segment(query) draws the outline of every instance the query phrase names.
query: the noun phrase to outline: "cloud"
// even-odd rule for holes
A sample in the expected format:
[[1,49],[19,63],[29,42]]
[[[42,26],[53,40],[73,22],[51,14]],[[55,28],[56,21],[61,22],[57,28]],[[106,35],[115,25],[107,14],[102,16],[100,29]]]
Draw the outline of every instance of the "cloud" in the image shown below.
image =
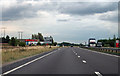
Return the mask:
[[36,16],[37,15],[36,11],[38,10],[32,9],[31,5],[18,5],[16,6],[12,6],[11,8],[5,9],[2,10],[2,19],[3,21],[12,20],[16,20],[26,18],[31,18]]
[[33,1],[26,1],[22,0],[24,1],[14,0],[13,2],[15,3],[12,5],[10,5],[10,3],[13,4],[9,1],[8,0],[6,5],[5,3],[6,1],[1,2],[4,4],[0,5],[1,7],[2,5],[2,9],[1,13],[2,11],[2,16],[0,17],[0,21],[1,21],[16,20],[26,18],[32,18],[37,17],[43,14],[40,14],[38,14],[38,12],[41,13],[38,11],[41,11],[41,12],[42,13],[43,10],[45,12],[49,12],[50,13],[52,11],[57,9],[57,7],[56,3],[52,2],[54,3],[49,2],[35,1],[31,2]]
[[74,18],[66,19],[62,18],[64,19],[57,19],[58,22],[63,22],[74,21],[81,21],[81,19]]
[[62,22],[66,22],[70,20],[66,19],[58,19],[57,21]]
[[[5,5],[4,3],[4,5],[2,11],[2,19],[0,19],[0,20],[4,21],[11,20],[16,20],[25,18],[29,18],[38,17],[38,16],[37,12],[40,11],[53,12],[57,12],[63,14],[68,14],[72,16],[77,15],[83,16],[86,15],[90,15],[98,13],[104,13],[109,11],[113,11],[117,9],[117,2],[100,2],[102,3],[94,2],[90,2],[92,3],[86,2],[46,2],[36,1],[32,2],[28,1],[17,1],[12,3],[14,3],[14,4],[10,6],[10,4],[9,3]],[[9,5],[9,9],[8,7],[4,7],[5,6],[6,6]]]
[[107,21],[116,22],[118,22],[118,11],[114,11],[110,12],[107,12],[100,15],[99,19]]
[[95,2],[88,3],[90,2],[82,2],[74,3],[76,2],[71,2],[69,3],[62,3],[62,6],[59,7],[60,10],[58,10],[62,13],[64,13],[74,15],[89,15],[99,13],[104,13],[109,11],[113,11],[117,9],[118,5],[117,7],[117,1],[116,3],[112,2],[107,3],[105,2],[101,3]]

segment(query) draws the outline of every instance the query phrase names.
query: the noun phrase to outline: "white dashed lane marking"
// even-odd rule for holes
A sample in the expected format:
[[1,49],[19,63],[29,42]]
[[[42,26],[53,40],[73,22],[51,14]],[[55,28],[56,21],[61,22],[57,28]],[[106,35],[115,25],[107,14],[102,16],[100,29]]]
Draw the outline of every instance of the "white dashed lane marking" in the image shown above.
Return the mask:
[[98,76],[104,76],[100,74],[100,72],[96,72],[94,73]]
[[77,53],[76,54],[77,56]]
[[87,63],[86,60],[82,60],[83,63]]
[[75,53],[75,51],[72,52]]
[[77,57],[80,58],[80,56]]
[[60,49],[61,48],[57,49],[60,50]]

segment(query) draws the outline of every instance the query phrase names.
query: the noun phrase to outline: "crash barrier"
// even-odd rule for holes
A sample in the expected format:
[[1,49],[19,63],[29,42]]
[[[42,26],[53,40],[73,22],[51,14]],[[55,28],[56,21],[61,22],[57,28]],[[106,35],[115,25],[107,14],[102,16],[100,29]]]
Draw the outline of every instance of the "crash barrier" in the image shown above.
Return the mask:
[[111,48],[99,47],[81,47],[84,48],[90,49],[93,50],[91,49],[98,51],[110,52],[115,53],[120,53],[120,48]]

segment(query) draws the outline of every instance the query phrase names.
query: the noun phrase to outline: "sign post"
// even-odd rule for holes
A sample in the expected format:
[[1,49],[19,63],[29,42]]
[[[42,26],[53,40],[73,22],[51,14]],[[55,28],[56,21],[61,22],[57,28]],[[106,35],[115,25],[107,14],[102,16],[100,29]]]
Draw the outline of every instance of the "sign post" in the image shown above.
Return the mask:
[[119,40],[116,40],[116,47],[119,48]]

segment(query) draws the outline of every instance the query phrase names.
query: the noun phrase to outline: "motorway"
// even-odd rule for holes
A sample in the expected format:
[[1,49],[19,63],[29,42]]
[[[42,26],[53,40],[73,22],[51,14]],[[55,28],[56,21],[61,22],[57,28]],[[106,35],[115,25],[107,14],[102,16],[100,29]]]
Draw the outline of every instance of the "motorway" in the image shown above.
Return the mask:
[[102,53],[95,52],[88,50],[77,47],[63,47],[44,55],[37,58],[31,61],[21,65],[17,67],[3,73],[4,74],[69,74],[82,76],[86,75],[91,76],[119,76],[117,75],[118,73],[118,58],[120,57],[116,56]]

